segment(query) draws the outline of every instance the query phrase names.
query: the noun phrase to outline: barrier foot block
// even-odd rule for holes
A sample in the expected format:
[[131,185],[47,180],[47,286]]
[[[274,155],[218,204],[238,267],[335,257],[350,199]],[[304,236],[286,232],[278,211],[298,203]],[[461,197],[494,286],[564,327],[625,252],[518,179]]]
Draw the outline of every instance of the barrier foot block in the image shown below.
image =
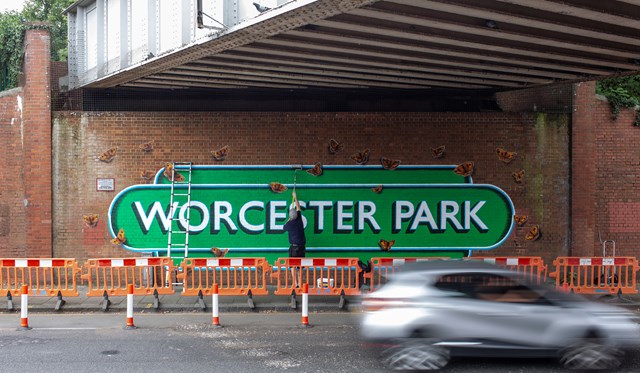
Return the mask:
[[249,290],[248,293],[248,300],[247,298],[248,305],[251,309],[255,309],[255,305],[253,299],[251,290]]
[[194,305],[204,311],[205,309],[206,311],[206,305],[204,300],[203,297],[202,291],[199,291],[198,295],[198,299],[196,304]]
[[137,326],[124,326],[123,329],[126,330],[134,330],[138,328]]
[[102,311],[107,312],[111,303],[109,299],[108,300],[108,295],[106,291],[104,291],[103,296],[102,307]]
[[308,329],[313,327],[312,325],[306,324],[300,324],[299,323],[298,328],[304,329]]
[[159,300],[159,295],[157,289],[154,290],[154,295],[153,308],[158,311],[160,303]]
[[342,292],[341,296],[340,294],[340,299],[338,304],[338,308],[340,309],[344,309],[346,302],[346,300],[344,292]]
[[66,302],[66,301],[62,299],[58,299],[56,302],[54,309],[56,311],[60,311]]
[[23,331],[32,330],[32,328],[28,326],[21,326],[16,329],[19,331]]
[[291,309],[296,309],[297,307],[297,303],[295,291],[292,291],[291,297],[290,304]]

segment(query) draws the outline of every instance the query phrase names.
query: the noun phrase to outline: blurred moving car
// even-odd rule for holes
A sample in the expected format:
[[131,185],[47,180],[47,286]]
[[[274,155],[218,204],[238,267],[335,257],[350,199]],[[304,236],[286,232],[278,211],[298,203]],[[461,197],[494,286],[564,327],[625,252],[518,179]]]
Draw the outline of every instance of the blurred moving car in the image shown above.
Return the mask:
[[514,271],[482,262],[451,260],[436,260],[404,265],[381,289],[363,296],[364,311],[360,325],[360,334],[365,339],[380,347],[382,361],[393,369],[438,369],[444,367],[453,356],[514,357],[557,357],[567,369],[608,369],[620,366],[623,348],[637,345],[640,338],[640,324],[635,314],[622,309],[590,301],[577,295],[563,293],[550,286],[539,285]]

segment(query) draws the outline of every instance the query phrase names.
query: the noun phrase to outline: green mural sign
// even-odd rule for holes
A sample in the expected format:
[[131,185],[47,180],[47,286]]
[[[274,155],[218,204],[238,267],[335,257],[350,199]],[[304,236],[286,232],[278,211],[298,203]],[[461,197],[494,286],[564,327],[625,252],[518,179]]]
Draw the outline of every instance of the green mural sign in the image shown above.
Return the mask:
[[[302,170],[296,174],[296,191],[302,207],[308,253],[328,253],[348,255],[359,252],[380,253],[379,241],[394,242],[391,252],[411,252],[491,249],[500,245],[511,234],[514,209],[510,198],[496,186],[472,184],[470,177],[462,177],[453,172],[454,166],[409,166],[390,171],[375,166],[355,167],[335,166],[325,168],[322,176],[313,176]],[[196,167],[192,171],[191,197],[189,205],[176,197],[170,207],[171,187],[159,171],[154,185],[137,185],[125,189],[113,199],[109,213],[109,225],[113,236],[122,228],[126,237],[125,248],[134,251],[164,253],[167,248],[168,230],[189,230],[189,252],[209,252],[212,247],[229,248],[234,255],[275,252],[284,253],[288,247],[287,235],[282,229],[286,221],[295,171],[290,167],[271,166],[255,167]],[[275,181],[287,185],[290,189],[280,193],[273,192],[268,185]],[[175,184],[176,194],[187,192],[187,184]],[[380,184],[383,191],[374,191]]]

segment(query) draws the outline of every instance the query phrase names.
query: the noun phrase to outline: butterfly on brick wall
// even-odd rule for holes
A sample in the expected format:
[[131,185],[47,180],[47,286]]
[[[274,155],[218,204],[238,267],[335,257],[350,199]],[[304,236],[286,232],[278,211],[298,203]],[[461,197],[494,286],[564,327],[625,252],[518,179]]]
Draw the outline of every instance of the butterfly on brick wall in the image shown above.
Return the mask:
[[515,152],[508,151],[502,148],[497,148],[496,151],[499,160],[505,163],[509,163],[514,160],[517,156],[517,153]]
[[112,243],[116,245],[120,245],[126,242],[125,234],[124,229],[121,228],[118,232],[117,236],[111,240]]
[[163,174],[169,181],[179,182],[183,182],[185,181],[185,177],[174,169],[174,164],[172,163],[168,163],[165,167]]
[[394,170],[401,164],[401,160],[394,160],[384,157],[380,157],[380,162],[382,166],[385,170]]
[[150,180],[153,178],[153,174],[151,171],[145,170],[141,170],[140,173],[140,177],[145,180]]
[[351,155],[351,159],[354,160],[355,163],[359,165],[364,165],[368,164],[370,151],[371,150],[367,149],[362,152],[354,153],[356,154]]
[[322,165],[321,163],[317,163],[310,169],[306,170],[306,172],[314,176],[319,176],[323,174],[323,170]]
[[455,173],[462,176],[467,177],[472,175],[474,171],[474,163],[470,161],[467,161],[455,167],[456,168],[452,171]]
[[284,185],[278,182],[271,182],[269,185],[270,190],[275,193],[281,193],[287,190],[288,188]]
[[223,250],[220,249],[216,247],[215,247],[211,249],[212,252],[216,258],[222,258],[227,254],[229,250],[228,248]]
[[529,241],[534,241],[540,238],[540,230],[538,225],[534,225],[527,233],[526,232],[525,239]]
[[335,154],[341,151],[343,147],[343,143],[339,143],[338,141],[334,139],[330,139],[328,147],[330,155],[331,154]]
[[382,193],[383,189],[383,185],[381,184],[376,187],[371,188],[371,189],[374,193],[378,194]]
[[226,145],[221,148],[216,150],[211,151],[212,156],[213,156],[216,161],[221,161],[225,160],[225,159],[228,154],[230,149],[229,145]]
[[525,171],[523,170],[519,170],[521,171],[515,172],[512,174],[513,178],[516,183],[522,183],[524,179],[525,173]]
[[528,216],[526,215],[521,215],[515,214],[514,217],[514,219],[517,225],[520,226],[524,226],[528,219]]
[[116,155],[117,149],[117,147],[113,147],[104,152],[99,156],[99,160],[103,162],[107,162],[108,163],[112,161]]
[[86,227],[94,228],[98,225],[99,219],[99,218],[97,214],[93,214],[89,215],[84,215],[83,217],[83,221]]
[[381,250],[384,251],[390,251],[392,246],[395,244],[395,240],[388,241],[383,239],[378,240],[378,244]]
[[440,158],[444,157],[445,153],[445,145],[443,145],[436,148],[431,148],[432,152],[434,158]]
[[139,148],[145,152],[151,152],[153,149],[153,141],[150,141],[139,145]]

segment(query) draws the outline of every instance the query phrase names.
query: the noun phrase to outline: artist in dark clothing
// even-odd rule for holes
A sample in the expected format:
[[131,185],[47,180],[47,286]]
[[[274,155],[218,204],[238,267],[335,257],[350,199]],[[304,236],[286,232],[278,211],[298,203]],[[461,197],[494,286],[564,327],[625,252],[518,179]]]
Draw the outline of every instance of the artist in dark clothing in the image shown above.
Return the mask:
[[282,229],[288,232],[288,237],[290,245],[289,252],[289,257],[305,257],[306,253],[306,237],[305,237],[303,221],[300,211],[300,205],[296,195],[295,190],[292,195],[296,207],[292,207],[289,211],[289,219]]

